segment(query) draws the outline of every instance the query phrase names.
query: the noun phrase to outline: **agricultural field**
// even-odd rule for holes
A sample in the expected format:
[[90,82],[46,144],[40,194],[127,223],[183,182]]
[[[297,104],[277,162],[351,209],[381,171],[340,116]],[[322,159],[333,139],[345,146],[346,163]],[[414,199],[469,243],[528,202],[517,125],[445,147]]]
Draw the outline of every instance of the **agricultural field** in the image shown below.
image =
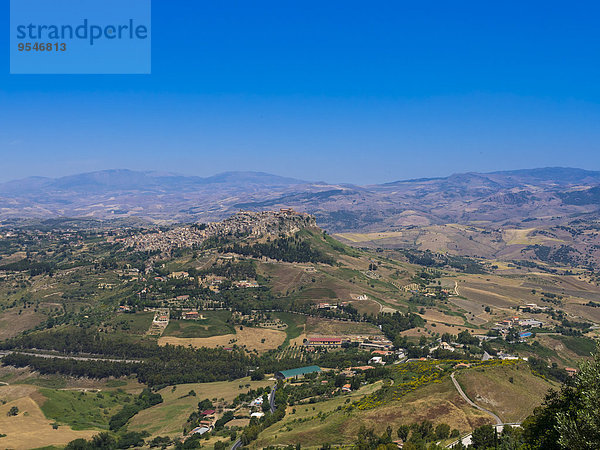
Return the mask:
[[192,320],[171,320],[162,336],[170,336],[178,338],[207,338],[215,336],[227,335],[235,333],[234,327],[226,321],[231,319],[231,311],[202,311],[204,319]]
[[189,338],[169,336],[164,336],[158,339],[158,344],[163,345],[169,344],[172,345],[189,346],[197,348],[204,347],[210,348],[225,347],[231,347],[235,346],[243,348],[249,351],[263,352],[274,349],[282,345],[286,338],[286,332],[264,328],[242,327],[235,327],[235,333],[203,338]]
[[17,335],[22,332],[32,328],[44,321],[46,317],[43,313],[34,311],[33,309],[10,308],[0,313],[0,340],[9,338]]
[[111,328],[113,332],[117,332],[135,335],[144,335],[150,328],[154,316],[154,312],[138,312],[134,314],[118,314],[111,320],[107,322],[107,328]]
[[275,313],[275,317],[276,317],[288,325],[285,330],[286,336],[284,342],[281,344],[285,346],[293,342],[295,342],[304,335],[305,337],[306,317],[302,315],[282,312],[277,312],[279,313]]
[[367,335],[382,335],[381,331],[374,325],[367,323],[360,323],[346,322],[313,317],[308,317],[306,321],[306,327],[305,331],[307,335],[338,336]]

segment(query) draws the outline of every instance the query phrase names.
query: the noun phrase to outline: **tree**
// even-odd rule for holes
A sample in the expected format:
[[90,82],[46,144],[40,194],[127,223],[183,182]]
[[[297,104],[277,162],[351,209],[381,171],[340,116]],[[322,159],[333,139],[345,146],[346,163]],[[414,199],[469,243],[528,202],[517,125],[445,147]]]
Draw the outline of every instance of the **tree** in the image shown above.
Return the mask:
[[475,449],[486,449],[489,447],[495,447],[495,428],[491,425],[484,425],[480,427],[475,429],[472,434],[472,444]]
[[441,337],[442,342],[452,343],[455,338],[456,337],[447,332],[445,333],[443,333]]
[[14,406],[12,407],[11,407],[7,413],[7,416],[17,416],[19,411],[18,407]]
[[92,444],[92,448],[97,449],[111,450],[117,447],[115,438],[107,432],[103,432],[99,434],[94,436],[93,436],[91,444]]
[[550,391],[541,407],[535,408],[533,414],[526,418],[522,425],[524,442],[529,448],[535,450],[542,449],[555,450],[569,448],[586,450],[600,448],[600,386],[600,347],[597,347],[592,360],[581,364],[579,373],[574,377],[566,380],[560,391]]
[[412,432],[411,441],[417,442],[421,440],[428,441],[432,440],[434,436],[434,429],[433,424],[430,420],[425,420],[417,424],[417,422],[411,426]]
[[398,437],[403,441],[407,441],[409,433],[410,433],[410,426],[406,424],[403,424],[398,428],[397,433]]
[[138,448],[142,447],[144,444],[144,438],[148,436],[148,432],[127,432],[120,437],[118,441],[118,449],[125,449],[133,447]]
[[579,372],[575,377],[573,384],[574,398],[576,408],[557,411],[557,428],[560,435],[559,441],[562,446],[566,448],[589,449],[600,449],[600,345],[592,360],[581,363]]
[[499,441],[499,449],[504,450],[511,450],[520,448],[523,444],[523,433],[521,428],[514,428],[509,425],[504,425],[503,430],[500,436]]
[[519,339],[519,333],[515,328],[511,328],[508,332],[505,338],[506,342],[517,342]]
[[477,337],[473,336],[466,330],[465,330],[458,334],[457,341],[458,343],[466,345],[479,345],[479,340]]
[[85,439],[81,438],[80,438],[70,442],[66,445],[65,450],[88,450],[90,449],[90,445]]
[[450,433],[450,427],[448,424],[442,423],[435,428],[435,432],[436,438],[440,440],[447,439]]
[[557,450],[561,449],[559,442],[559,434],[557,430],[557,413],[561,410],[565,410],[571,408],[571,400],[569,395],[570,389],[564,389],[560,392],[552,391],[548,393],[542,406],[535,408],[533,414],[527,417],[522,424],[524,442],[532,449],[538,449]]

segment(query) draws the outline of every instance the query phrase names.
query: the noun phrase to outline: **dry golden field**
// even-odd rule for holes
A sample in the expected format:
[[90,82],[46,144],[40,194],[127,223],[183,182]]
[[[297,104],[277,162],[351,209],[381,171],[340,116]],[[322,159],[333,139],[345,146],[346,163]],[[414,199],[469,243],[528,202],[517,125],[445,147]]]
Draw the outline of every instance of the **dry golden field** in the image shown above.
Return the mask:
[[262,352],[277,348],[284,342],[286,334],[282,331],[262,328],[236,327],[236,334],[227,334],[219,336],[214,336],[206,338],[181,338],[169,336],[163,336],[158,341],[159,345],[164,345],[168,344],[173,345],[216,348],[217,347],[230,347],[234,345],[245,348],[248,350],[256,350]]
[[[46,400],[39,393],[38,389],[32,386],[19,385],[15,386],[0,386],[0,398],[10,401],[0,407],[0,432],[7,435],[0,440],[1,448],[28,449],[52,445],[62,446],[77,438],[89,438],[99,432],[94,430],[76,431],[65,425],[61,425],[55,430],[52,426],[53,421],[47,419],[41,410],[39,402]],[[9,417],[7,413],[13,405],[19,409],[18,415]]]

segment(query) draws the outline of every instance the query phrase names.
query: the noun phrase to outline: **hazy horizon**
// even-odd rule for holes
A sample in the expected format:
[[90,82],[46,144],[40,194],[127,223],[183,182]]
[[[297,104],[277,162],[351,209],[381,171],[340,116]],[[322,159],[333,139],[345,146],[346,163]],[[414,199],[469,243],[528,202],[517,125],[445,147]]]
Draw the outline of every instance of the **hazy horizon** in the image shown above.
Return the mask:
[[119,167],[114,167],[89,171],[68,173],[56,176],[34,174],[23,177],[3,179],[0,176],[0,184],[38,178],[54,180],[64,178],[97,173],[106,172],[127,171],[141,173],[146,173],[158,176],[193,177],[208,178],[233,173],[240,173],[263,174],[278,177],[295,179],[299,181],[310,183],[349,184],[360,186],[376,185],[404,181],[411,181],[423,179],[429,179],[444,178],[456,175],[462,175],[471,173],[482,174],[490,174],[498,172],[525,171],[547,169],[554,169],[577,170],[592,172],[600,172],[598,170],[579,167],[552,166],[538,167],[530,167],[526,168],[522,167],[512,169],[502,170],[458,172],[445,173],[440,175],[405,178],[386,179],[371,183],[353,183],[349,181],[344,181],[324,179],[312,179],[304,177],[296,177],[283,173],[274,173],[262,171],[250,170],[227,170],[220,172],[203,174],[187,173],[183,170],[177,171],[168,171],[156,169],[152,169],[144,170],[135,168]]
[[[190,173],[205,176],[230,170],[266,171],[297,178],[361,184],[471,172],[484,172],[532,167],[585,165],[600,170],[600,62],[595,57],[600,49],[600,39],[595,22],[600,6],[591,3],[552,9],[542,2],[505,2],[500,6],[471,1],[458,4],[381,4],[375,8],[361,2],[307,2],[295,6],[265,1],[245,5],[175,1],[153,3],[152,75],[8,75],[8,55],[0,72],[0,154],[2,161],[1,181],[35,175],[57,176],[120,167]],[[0,36],[0,47],[6,53],[9,46],[7,33]],[[0,16],[0,25],[9,28],[8,14]]]

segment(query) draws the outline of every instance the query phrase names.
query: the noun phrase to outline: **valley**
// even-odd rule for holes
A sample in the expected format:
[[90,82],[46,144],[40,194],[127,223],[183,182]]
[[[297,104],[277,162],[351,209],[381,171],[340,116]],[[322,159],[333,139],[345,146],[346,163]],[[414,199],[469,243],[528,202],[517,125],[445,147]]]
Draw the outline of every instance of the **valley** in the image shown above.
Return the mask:
[[[328,235],[312,216],[287,209],[274,212],[240,213],[221,222],[161,226],[78,220],[3,225],[0,232],[0,350],[2,354],[0,400],[7,411],[17,407],[16,419],[4,413],[1,443],[18,449],[52,445],[73,447],[75,440],[106,439],[121,447],[226,448],[238,441],[248,448],[264,448],[275,444],[319,448],[325,444],[343,446],[365,439],[403,439],[407,445],[445,445],[495,420],[463,399],[451,380],[452,373],[469,399],[509,423],[522,423],[543,401],[545,394],[569,378],[582,359],[591,359],[600,328],[600,278],[590,267],[545,260],[531,263],[461,255],[430,248],[396,245],[391,240],[404,236],[396,232]],[[287,379],[279,373],[307,368],[308,374]],[[513,246],[530,234],[509,234]],[[18,431],[27,427],[46,431],[29,435]],[[276,386],[272,409],[267,398]]]

